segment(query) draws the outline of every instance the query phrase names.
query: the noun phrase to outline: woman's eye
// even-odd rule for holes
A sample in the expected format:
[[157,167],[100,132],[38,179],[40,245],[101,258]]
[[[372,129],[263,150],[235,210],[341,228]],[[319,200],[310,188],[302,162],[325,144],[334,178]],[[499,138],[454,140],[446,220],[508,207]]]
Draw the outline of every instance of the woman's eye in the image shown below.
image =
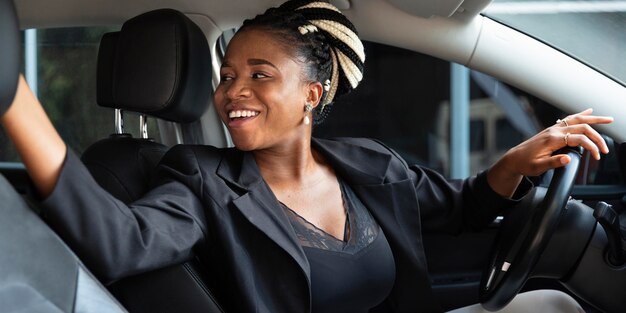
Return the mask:
[[224,82],[232,80],[232,77],[228,75],[222,75],[220,79],[220,82]]
[[250,76],[255,79],[268,77],[268,76],[262,73],[254,73]]

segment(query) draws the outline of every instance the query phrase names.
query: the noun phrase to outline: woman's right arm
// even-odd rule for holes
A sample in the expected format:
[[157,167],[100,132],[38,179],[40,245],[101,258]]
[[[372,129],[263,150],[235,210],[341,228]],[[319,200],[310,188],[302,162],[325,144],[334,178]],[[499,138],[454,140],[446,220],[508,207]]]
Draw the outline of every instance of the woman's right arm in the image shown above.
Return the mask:
[[51,194],[42,203],[42,216],[47,223],[72,249],[91,270],[103,281],[108,282],[134,274],[184,262],[193,258],[195,252],[203,250],[209,242],[205,212],[205,203],[212,204],[211,200],[203,199],[198,187],[202,186],[202,178],[193,151],[184,146],[177,146],[166,153],[156,170],[154,186],[146,195],[129,205],[124,203],[99,186],[77,156],[69,149],[55,187]]
[[198,189],[202,184],[195,155],[183,147],[174,148],[165,155],[157,170],[155,187],[142,198],[129,205],[124,204],[98,185],[80,159],[68,148],[57,132],[37,99],[30,90],[24,79],[20,76],[17,93],[12,104],[0,120],[14,144],[42,199],[42,216],[55,231],[76,253],[99,278],[107,282],[136,273],[186,261],[192,257],[194,248],[207,241],[206,222],[203,203]]
[[2,117],[0,117],[0,121],[14,144],[41,197],[45,198],[51,193],[55,186],[67,151],[67,147],[55,129],[43,108],[28,86],[23,76],[20,75],[17,91],[12,104]]

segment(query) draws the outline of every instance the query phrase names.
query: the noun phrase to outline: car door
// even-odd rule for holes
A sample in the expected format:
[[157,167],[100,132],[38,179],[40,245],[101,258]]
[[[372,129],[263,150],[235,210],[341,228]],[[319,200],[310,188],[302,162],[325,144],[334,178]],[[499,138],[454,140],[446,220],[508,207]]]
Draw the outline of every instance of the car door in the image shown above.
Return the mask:
[[0,175],[0,232],[0,311],[5,312],[113,312],[127,312],[124,308],[114,299],[55,233],[50,229],[5,178]]

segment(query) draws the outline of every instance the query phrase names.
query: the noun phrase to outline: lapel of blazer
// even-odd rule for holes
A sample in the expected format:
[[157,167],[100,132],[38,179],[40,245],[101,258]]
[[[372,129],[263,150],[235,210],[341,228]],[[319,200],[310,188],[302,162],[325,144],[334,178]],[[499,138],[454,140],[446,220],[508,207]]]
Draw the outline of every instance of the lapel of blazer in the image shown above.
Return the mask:
[[[242,152],[235,149],[227,149],[217,169],[217,174],[224,180],[245,190],[244,194],[232,202],[238,210],[254,225],[288,253],[301,267],[310,280],[310,267],[287,216],[269,187],[262,178],[252,153]],[[356,188],[357,194],[367,207],[373,210],[379,206],[381,198],[377,196],[379,192],[388,193],[389,189],[384,180],[391,159],[391,155],[356,145],[344,142],[312,138],[312,146],[324,155],[336,172],[352,186],[367,186],[366,189]]]
[[346,142],[313,138],[312,147],[319,151],[326,159],[337,173],[351,185],[368,185],[383,184],[389,165],[391,159],[391,155],[385,154],[357,145]]
[[260,172],[252,154],[234,149],[227,149],[217,169],[217,173],[221,178],[245,191],[242,195],[233,201],[236,208],[244,215],[247,220],[270,238],[290,255],[299,265],[303,270],[308,280],[310,281],[310,267],[303,250],[300,245],[288,218],[270,188],[261,177]]
[[[346,180],[360,199],[380,224],[388,237],[395,237],[398,243],[410,243],[402,246],[405,252],[415,258],[423,259],[417,251],[422,250],[421,236],[414,236],[415,231],[421,232],[421,222],[419,216],[417,195],[413,183],[404,172],[400,172],[389,169],[391,161],[391,155],[353,144],[342,142],[314,139],[313,145],[325,155],[340,177]],[[394,172],[392,181],[387,181],[387,176],[390,171]]]

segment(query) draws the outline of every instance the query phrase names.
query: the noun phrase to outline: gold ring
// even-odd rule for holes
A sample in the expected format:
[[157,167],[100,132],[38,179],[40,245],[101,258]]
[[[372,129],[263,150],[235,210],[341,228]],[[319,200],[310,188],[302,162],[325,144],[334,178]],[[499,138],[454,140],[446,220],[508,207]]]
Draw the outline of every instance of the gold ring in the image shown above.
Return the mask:
[[568,146],[568,138],[570,135],[569,131],[568,133],[565,134],[563,138],[565,143],[565,146]]
[[568,127],[569,125],[567,121],[567,118],[562,118],[564,119],[557,119],[556,124],[562,124],[560,123],[564,124],[565,127]]

